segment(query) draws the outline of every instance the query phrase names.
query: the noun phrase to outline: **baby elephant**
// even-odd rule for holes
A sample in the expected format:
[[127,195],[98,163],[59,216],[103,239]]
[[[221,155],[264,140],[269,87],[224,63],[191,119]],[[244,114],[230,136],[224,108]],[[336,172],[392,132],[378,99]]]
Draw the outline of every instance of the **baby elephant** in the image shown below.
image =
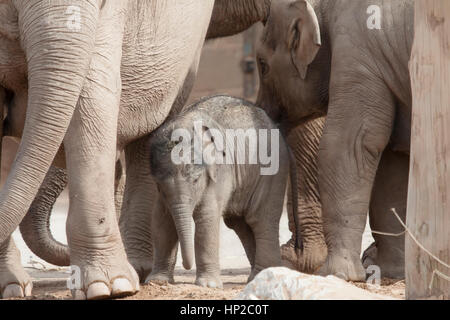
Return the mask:
[[[263,110],[255,107],[246,101],[226,96],[217,96],[202,100],[188,108],[153,133],[150,139],[151,155],[151,172],[157,183],[160,196],[153,218],[152,229],[154,252],[153,269],[147,280],[167,281],[172,282],[178,244],[180,239],[183,266],[187,269],[192,268],[194,251],[191,220],[195,221],[195,258],[197,270],[196,284],[204,287],[221,288],[219,257],[219,229],[221,215],[228,227],[234,230],[241,240],[252,268],[249,282],[259,272],[266,268],[281,265],[279,242],[279,223],[282,212],[289,173],[292,169],[289,150],[276,127]],[[296,186],[293,186],[293,199],[297,196]],[[290,178],[295,183],[298,179]]]

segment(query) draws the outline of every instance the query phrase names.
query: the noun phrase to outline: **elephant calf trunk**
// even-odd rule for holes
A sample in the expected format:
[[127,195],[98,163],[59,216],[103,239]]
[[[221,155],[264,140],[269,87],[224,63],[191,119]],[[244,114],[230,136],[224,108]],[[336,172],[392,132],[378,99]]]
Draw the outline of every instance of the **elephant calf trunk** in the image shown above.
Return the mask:
[[57,199],[64,189],[67,184],[67,178],[66,171],[62,169],[51,167],[37,195],[25,217],[20,224],[20,231],[25,242],[32,252],[45,261],[58,266],[69,266],[70,262],[69,247],[55,240],[51,233],[50,226],[50,217],[53,206]]
[[192,221],[192,214],[189,210],[176,208],[172,208],[172,216],[173,216],[180,244],[183,261],[183,267],[187,270],[192,269],[194,261],[194,256],[192,226],[191,219]]

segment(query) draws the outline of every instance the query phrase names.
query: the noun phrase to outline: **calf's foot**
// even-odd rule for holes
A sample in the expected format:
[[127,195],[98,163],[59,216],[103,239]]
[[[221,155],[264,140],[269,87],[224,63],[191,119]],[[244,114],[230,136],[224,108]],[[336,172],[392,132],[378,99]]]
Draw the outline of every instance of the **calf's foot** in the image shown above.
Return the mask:
[[144,283],[151,273],[152,271],[152,265],[153,267],[152,259],[148,257],[143,257],[145,258],[129,258],[129,261],[137,273],[139,278],[140,283]]
[[216,275],[202,274],[203,275],[198,275],[195,284],[202,287],[221,289],[223,288],[223,284],[220,278],[220,275]]
[[151,283],[149,282],[159,283],[169,283],[171,284],[175,283],[173,273],[172,274],[165,272],[157,272],[153,273],[152,271],[147,277],[145,281],[145,283]]

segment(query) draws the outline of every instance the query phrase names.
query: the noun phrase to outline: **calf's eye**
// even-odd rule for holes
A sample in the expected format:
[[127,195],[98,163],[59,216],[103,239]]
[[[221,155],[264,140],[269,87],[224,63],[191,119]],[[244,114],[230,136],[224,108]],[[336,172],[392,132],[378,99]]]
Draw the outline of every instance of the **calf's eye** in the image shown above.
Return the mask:
[[267,75],[269,71],[269,67],[268,65],[263,59],[259,58],[258,61],[259,66],[260,70],[262,76],[266,76]]

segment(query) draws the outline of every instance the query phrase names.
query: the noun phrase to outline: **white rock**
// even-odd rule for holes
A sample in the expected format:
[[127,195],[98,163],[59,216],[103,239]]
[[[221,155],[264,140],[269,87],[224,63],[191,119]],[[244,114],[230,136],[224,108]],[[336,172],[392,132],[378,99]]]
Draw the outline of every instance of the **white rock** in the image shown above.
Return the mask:
[[235,298],[238,300],[378,300],[393,299],[393,298],[372,293],[354,286],[339,278],[332,276],[324,277],[304,274],[282,267],[277,268],[269,268],[259,273],[252,282],[248,284],[244,290]]

